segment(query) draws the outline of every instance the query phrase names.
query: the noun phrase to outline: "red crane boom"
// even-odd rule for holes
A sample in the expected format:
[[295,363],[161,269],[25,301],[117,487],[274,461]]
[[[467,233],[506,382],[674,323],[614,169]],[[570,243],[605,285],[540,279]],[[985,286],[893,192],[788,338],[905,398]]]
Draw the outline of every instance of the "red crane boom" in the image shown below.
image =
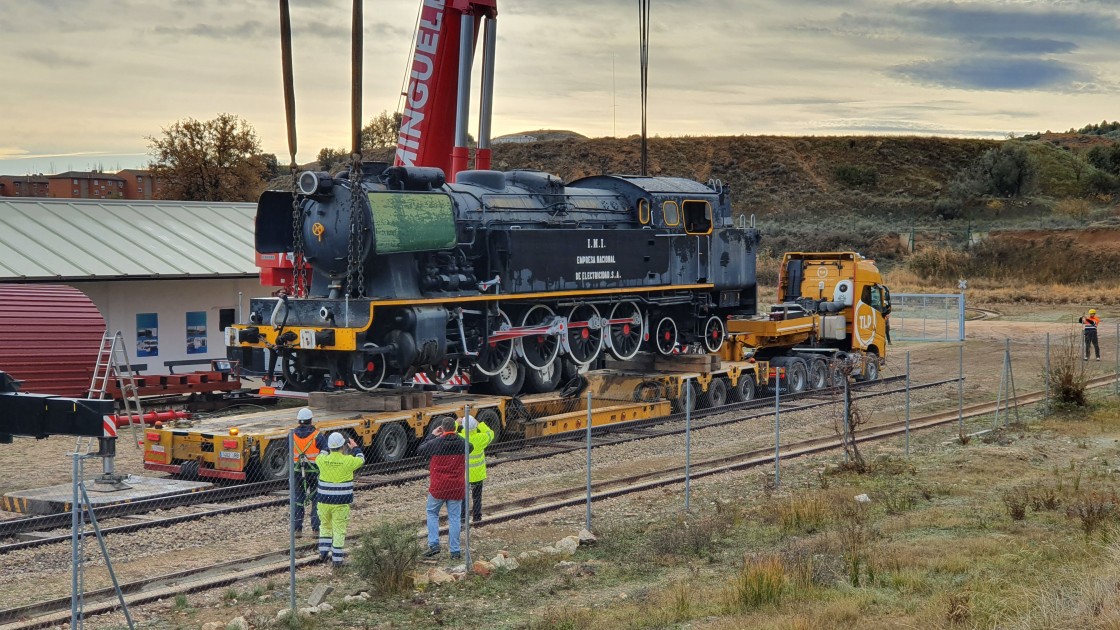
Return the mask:
[[437,167],[443,169],[449,181],[454,181],[456,173],[468,169],[470,154],[467,146],[471,75],[479,30],[483,30],[483,58],[478,147],[475,156],[475,168],[486,169],[490,167],[490,121],[492,112],[494,55],[496,36],[496,0],[423,0],[409,75],[395,159],[395,165]]

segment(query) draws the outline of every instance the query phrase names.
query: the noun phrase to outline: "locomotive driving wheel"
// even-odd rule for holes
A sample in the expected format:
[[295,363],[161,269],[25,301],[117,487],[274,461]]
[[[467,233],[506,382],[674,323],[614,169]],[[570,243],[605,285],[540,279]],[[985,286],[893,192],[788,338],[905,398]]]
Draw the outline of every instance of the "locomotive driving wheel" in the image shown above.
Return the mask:
[[[475,366],[478,371],[487,376],[494,376],[507,367],[513,355],[514,349],[514,339],[509,339],[498,341],[489,341],[484,343],[479,353]],[[498,310],[496,331],[504,331],[511,329],[510,318],[500,309]]]
[[364,364],[352,372],[351,377],[351,381],[356,388],[365,391],[372,391],[379,387],[383,381],[387,370],[386,362],[382,356],[371,356],[366,359]]
[[323,375],[310,368],[303,353],[289,350],[283,353],[281,357],[281,367],[283,376],[288,388],[295,391],[306,392],[317,390],[321,384]]
[[425,368],[424,372],[433,382],[441,385],[449,382],[453,377],[459,373],[461,364],[459,358],[444,358],[443,360]]
[[603,345],[603,333],[602,320],[598,310],[594,305],[585,303],[574,306],[568,314],[568,328],[565,337],[565,346],[571,359],[580,365],[587,365],[597,358]]
[[644,321],[640,308],[633,302],[621,302],[613,307],[609,319],[610,321],[627,320],[622,322],[609,324],[608,333],[608,347],[612,355],[619,360],[628,360],[636,356],[640,349],[645,333]]
[[722,348],[726,335],[725,326],[722,319],[718,316],[711,316],[705,324],[704,333],[704,347],[711,353],[716,353]]
[[655,345],[659,353],[663,355],[671,355],[678,346],[678,332],[676,324],[671,317],[663,317],[658,323],[655,329]]
[[[559,335],[540,333],[526,336],[519,338],[525,363],[531,368],[538,370],[543,370],[548,368],[559,353],[560,345]],[[544,305],[539,304],[531,307],[524,315],[521,321],[521,327],[546,328],[552,326],[556,318],[555,312],[550,308]]]

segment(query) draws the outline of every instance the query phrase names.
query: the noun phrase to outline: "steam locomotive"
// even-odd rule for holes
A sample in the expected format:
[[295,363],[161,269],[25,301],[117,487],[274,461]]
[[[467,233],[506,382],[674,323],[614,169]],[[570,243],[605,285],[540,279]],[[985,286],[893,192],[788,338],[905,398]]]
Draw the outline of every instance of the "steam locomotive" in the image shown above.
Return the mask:
[[757,301],[755,259],[759,231],[731,215],[729,191],[714,179],[706,184],[680,178],[607,175],[585,177],[567,184],[556,176],[536,171],[463,171],[449,184],[440,169],[366,162],[359,177],[308,171],[298,177],[298,192],[268,191],[260,197],[256,218],[256,251],[263,256],[292,256],[309,267],[306,292],[251,300],[249,321],[227,330],[227,346],[271,349],[289,386],[303,391],[345,382],[363,390],[405,382],[419,371],[440,383],[469,368],[474,382],[496,394],[554,390],[564,369],[591,364],[605,352],[625,360],[644,350],[671,355],[690,345],[714,353],[723,345],[727,317],[755,315]]

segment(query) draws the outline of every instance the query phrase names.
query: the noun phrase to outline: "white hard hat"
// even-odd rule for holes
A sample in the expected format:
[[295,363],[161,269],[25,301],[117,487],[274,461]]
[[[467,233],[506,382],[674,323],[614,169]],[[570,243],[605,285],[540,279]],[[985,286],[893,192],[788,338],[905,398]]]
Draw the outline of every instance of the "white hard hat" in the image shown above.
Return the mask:
[[342,448],[346,442],[345,437],[339,432],[333,432],[328,438],[328,447],[332,450],[336,450]]
[[304,407],[299,410],[297,414],[297,420],[301,423],[305,423],[310,422],[313,418],[313,414],[312,410],[308,407]]
[[[478,425],[478,421],[471,415],[467,415],[465,419],[466,421],[466,426],[468,431],[473,431],[477,429]],[[459,420],[459,424],[462,425],[463,424],[463,420]]]

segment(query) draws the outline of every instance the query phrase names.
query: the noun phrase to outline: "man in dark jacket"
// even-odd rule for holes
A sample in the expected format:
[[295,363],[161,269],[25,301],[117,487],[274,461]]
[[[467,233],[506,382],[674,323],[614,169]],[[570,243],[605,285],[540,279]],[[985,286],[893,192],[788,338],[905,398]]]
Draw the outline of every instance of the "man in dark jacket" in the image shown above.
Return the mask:
[[456,433],[455,419],[445,418],[418,446],[418,455],[430,458],[429,466],[430,478],[426,509],[427,516],[428,550],[423,555],[427,557],[434,557],[440,554],[439,531],[439,516],[442,506],[446,504],[449,529],[449,546],[452,560],[460,559],[460,531],[465,485],[465,465],[467,441]]

